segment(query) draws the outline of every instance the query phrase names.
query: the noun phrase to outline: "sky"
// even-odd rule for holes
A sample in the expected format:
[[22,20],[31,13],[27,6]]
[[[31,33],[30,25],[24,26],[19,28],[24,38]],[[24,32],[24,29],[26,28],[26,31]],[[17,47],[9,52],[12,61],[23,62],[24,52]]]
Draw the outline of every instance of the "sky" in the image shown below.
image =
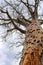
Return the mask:
[[[7,31],[5,29],[3,29],[3,27],[0,26],[0,65],[15,65],[16,64],[16,65],[19,65],[20,58],[18,59],[19,55],[15,55],[18,54],[19,52],[22,51],[23,46],[20,46],[20,47],[16,47],[17,45],[15,45],[12,48],[9,48],[9,41],[10,43],[13,43],[15,38],[17,38],[19,35],[15,33],[13,35],[10,35],[10,37],[9,36],[7,36],[7,42],[2,39],[2,36],[6,35],[6,34],[4,34]],[[0,0],[0,5],[3,0]],[[18,41],[18,39],[16,39],[15,41]],[[11,37],[13,37],[11,38]],[[14,37],[16,37],[14,38]],[[13,39],[11,40],[11,39]]]
[[20,53],[18,52],[22,51],[23,46],[22,48],[22,46],[18,47],[14,46],[13,48],[8,48],[8,46],[6,46],[7,42],[3,41],[0,36],[0,65],[16,65],[14,64],[19,65],[19,63],[20,59],[17,59],[18,57],[19,56],[15,54]]
[[[13,43],[15,42],[19,42],[21,40],[22,41],[24,40],[20,39],[20,35],[16,32],[12,34],[7,36],[6,39],[6,41],[3,40],[5,39],[1,37],[3,37],[7,34],[3,34],[7,32],[6,31],[1,25],[0,28],[0,65],[16,65],[14,64],[19,65],[20,57],[18,60],[19,54],[19,52],[22,52],[23,46],[16,47],[20,44],[16,44],[12,47],[11,48],[12,44],[11,43],[15,44]],[[16,35],[16,33],[17,33],[17,34]],[[19,38],[19,39],[18,40],[18,38]],[[17,56],[17,54],[18,54],[18,55]]]

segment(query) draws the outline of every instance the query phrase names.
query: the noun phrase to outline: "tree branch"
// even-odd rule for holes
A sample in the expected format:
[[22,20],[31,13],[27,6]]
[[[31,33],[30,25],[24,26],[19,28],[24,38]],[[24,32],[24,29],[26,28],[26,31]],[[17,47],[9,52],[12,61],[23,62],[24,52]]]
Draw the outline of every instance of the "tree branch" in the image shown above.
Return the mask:
[[16,28],[12,28],[12,29],[7,30],[7,32],[10,32],[14,30]]
[[[18,18],[16,19],[12,19],[14,21],[15,23],[19,23],[21,25],[25,26],[29,25],[29,22],[31,23],[31,21],[27,22],[23,21],[22,21]],[[7,19],[1,18],[0,19],[1,20],[8,21],[12,20],[11,19]],[[11,23],[10,21],[9,23],[5,23],[1,24],[0,25],[5,25]]]
[[2,13],[8,13],[6,12],[1,9],[0,10]]
[[43,20],[42,19],[38,19],[38,20],[42,26],[43,23]]
[[[10,21],[10,19],[0,18],[0,20],[9,21]],[[14,20],[13,18],[12,20]]]
[[[26,6],[29,11],[32,17],[33,10],[31,9],[33,8],[31,8],[29,3],[27,3],[26,3],[21,0],[22,3]],[[28,2],[28,0],[26,1]]]
[[23,30],[16,25],[9,14],[7,10],[5,11],[7,12],[4,12],[1,8],[0,10],[3,14],[4,13],[6,13],[11,22],[14,26],[14,28],[20,31],[20,32],[25,34],[26,32],[27,31]]
[[38,8],[39,0],[34,0],[35,2],[35,4],[34,9],[35,7],[34,14],[34,15],[37,20],[38,16],[37,10]]
[[[13,21],[20,24],[24,26],[28,25],[28,24],[32,22],[28,20],[27,21],[24,17],[23,19],[25,20],[22,20],[18,18],[18,20],[16,19],[12,19]],[[11,20],[9,19],[0,18],[0,20],[9,21]],[[6,13],[7,15],[7,12],[2,10],[1,8],[0,10],[2,13]]]
[[12,6],[13,5],[8,2],[9,1],[3,0],[14,9],[17,13],[18,14],[25,20],[26,20],[22,13],[21,13],[17,10],[15,6]]
[[30,22],[31,24],[31,21],[26,22],[28,21],[23,21],[18,18],[17,17],[16,22],[21,24],[25,26],[26,28],[27,24],[28,26]]
[[7,14],[9,18],[10,19],[11,19],[12,24],[13,24],[15,29],[19,30],[20,32],[25,34],[26,32],[27,31],[23,30],[16,25],[9,14],[7,10]]
[[11,23],[12,22],[7,22],[9,23],[4,23],[0,24],[1,25],[7,25]]

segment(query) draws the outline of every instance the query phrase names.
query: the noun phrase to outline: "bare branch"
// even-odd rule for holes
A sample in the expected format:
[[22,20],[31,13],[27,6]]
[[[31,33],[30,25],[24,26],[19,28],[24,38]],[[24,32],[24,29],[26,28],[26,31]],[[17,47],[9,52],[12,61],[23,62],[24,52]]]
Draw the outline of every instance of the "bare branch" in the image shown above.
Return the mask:
[[[19,20],[19,18],[15,19],[12,19],[15,23],[19,23],[21,25],[25,26],[29,25],[29,22],[31,23],[31,21],[30,21],[28,22]],[[12,20],[10,19],[8,19],[0,18],[0,20],[8,21]],[[10,21],[9,23],[5,23],[1,24],[0,25],[4,25],[12,23]]]
[[[18,30],[22,33],[25,34],[26,32],[27,31],[20,29],[22,28],[18,28]],[[17,29],[16,27],[8,30],[6,31],[9,32],[10,32],[16,29]]]
[[[18,11],[15,6],[12,6],[13,5],[8,2],[9,1],[3,0],[14,9],[17,13],[18,14],[19,14],[24,20],[29,22],[30,21],[26,19],[23,15],[23,14]],[[33,18],[33,11],[31,7],[29,6],[33,6],[34,8],[34,5],[30,5],[28,2],[28,4],[24,2],[21,0],[21,4],[22,3],[26,6],[30,13]]]
[[14,26],[14,28],[20,31],[20,32],[25,34],[26,32],[27,31],[23,30],[16,25],[9,14],[8,11],[4,12],[1,8],[0,10],[2,13],[6,13],[11,22]]
[[14,30],[16,28],[12,28],[12,29],[7,30],[7,32],[10,32]]
[[[0,18],[0,20],[9,21],[11,20],[9,19]],[[13,18],[13,20],[14,20],[14,19]]]
[[[33,8],[31,8],[29,3],[27,3],[26,3],[21,0],[22,3],[26,6],[29,11],[32,17],[33,10],[31,9]],[[28,2],[28,0],[26,1]]]
[[4,23],[0,24],[1,25],[7,25],[11,23],[12,22],[7,22],[9,23]]
[[[14,22],[21,24],[21,25],[25,26],[32,22],[31,21],[25,19],[25,17],[24,20],[21,21],[19,18],[18,19],[12,19]],[[5,19],[4,18],[2,19],[0,18],[0,20],[4,20],[4,21],[10,21],[11,19]],[[7,14],[8,13],[2,10],[1,8],[0,10],[2,13],[6,13]],[[24,21],[25,20],[25,21]]]
[[43,23],[43,20],[42,19],[38,19],[38,20],[42,26]]
[[22,13],[21,13],[17,10],[15,6],[12,6],[12,4],[11,4],[5,0],[4,1],[14,9],[17,13],[18,14],[25,20],[26,20]]
[[[17,28],[12,28],[8,30],[6,31],[9,32],[10,32],[16,29]],[[22,32],[23,33],[25,34],[27,32],[24,30],[20,29]]]
[[27,4],[28,4],[28,0],[27,0]]
[[41,26],[43,23],[43,22],[40,22]]
[[32,22],[30,21],[26,22],[28,21],[23,21],[18,18],[17,18],[16,22],[21,24],[25,26],[30,25],[28,24]]
[[[21,21],[17,18],[18,19],[12,19],[15,23],[19,23],[21,25],[25,26],[29,25],[29,22],[31,23],[31,21],[28,22],[22,21]],[[6,19],[2,18],[4,19],[0,18],[0,20],[9,21],[11,21],[11,19]],[[1,25],[6,25],[12,23],[10,22],[6,23],[4,23],[0,24]]]
[[1,9],[0,10],[2,13],[7,13]]
[[10,20],[11,18],[11,22],[14,26],[14,28],[15,28],[20,31],[20,32],[25,34],[26,32],[27,31],[23,30],[16,25],[9,14],[7,10],[7,14],[9,18]]
[[39,0],[35,0],[35,5],[34,9],[35,7],[34,14],[35,18],[37,18],[38,17],[37,8],[38,10]]

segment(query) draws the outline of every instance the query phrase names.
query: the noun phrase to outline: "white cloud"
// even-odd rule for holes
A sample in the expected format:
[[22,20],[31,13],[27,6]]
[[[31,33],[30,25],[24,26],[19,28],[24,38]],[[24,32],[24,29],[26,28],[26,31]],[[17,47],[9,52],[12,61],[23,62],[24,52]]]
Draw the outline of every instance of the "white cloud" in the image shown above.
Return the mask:
[[[22,51],[22,47],[16,48],[16,47],[12,48],[12,50],[8,49],[5,44],[6,42],[0,42],[0,65],[15,65],[16,64],[16,65],[19,65],[19,62],[21,60],[17,59],[14,57],[20,51],[21,48],[21,51]],[[12,50],[13,50],[13,51]]]
[[3,48],[2,44],[1,46],[0,44],[0,65],[5,65],[5,61],[7,58],[3,51],[2,47]]
[[19,65],[19,60],[20,62],[19,58],[18,60],[13,59],[15,60],[12,60],[11,65]]

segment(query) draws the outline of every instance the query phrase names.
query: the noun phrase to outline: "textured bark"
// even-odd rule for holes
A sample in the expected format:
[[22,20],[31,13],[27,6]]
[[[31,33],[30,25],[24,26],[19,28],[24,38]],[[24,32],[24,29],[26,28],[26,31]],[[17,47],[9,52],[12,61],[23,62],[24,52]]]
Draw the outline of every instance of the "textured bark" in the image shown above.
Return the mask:
[[26,39],[25,37],[24,47],[22,53],[22,57],[19,65],[43,65],[43,29],[41,28],[39,23],[37,22],[39,21],[33,20],[31,24],[27,26]]

